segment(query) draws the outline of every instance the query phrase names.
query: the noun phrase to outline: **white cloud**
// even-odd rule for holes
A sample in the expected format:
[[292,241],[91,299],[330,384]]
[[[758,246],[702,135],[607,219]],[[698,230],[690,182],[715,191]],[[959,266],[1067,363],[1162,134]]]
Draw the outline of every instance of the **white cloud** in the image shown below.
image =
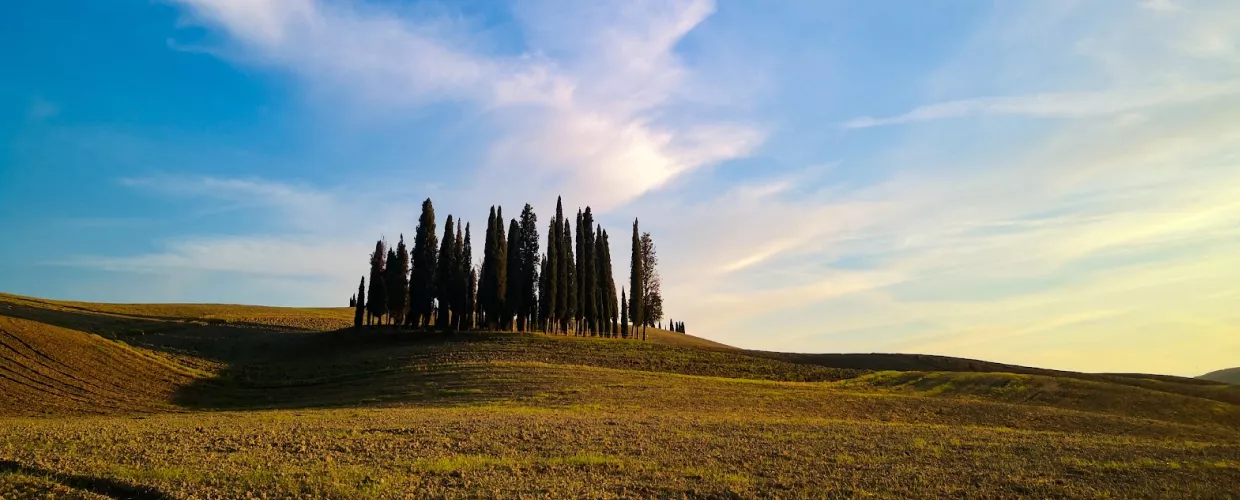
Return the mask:
[[472,103],[492,112],[506,128],[492,149],[485,179],[510,178],[502,186],[478,181],[474,187],[480,191],[518,190],[533,194],[550,188],[578,193],[599,208],[613,207],[666,184],[670,179],[701,167],[747,154],[761,143],[763,134],[745,123],[692,122],[673,125],[659,122],[659,111],[696,90],[686,87],[686,71],[673,52],[676,42],[715,10],[711,0],[570,3],[524,2],[518,14],[530,34],[530,51],[517,56],[493,55],[475,49],[449,20],[408,18],[379,8],[312,0],[294,1],[181,0],[201,23],[225,30],[237,43],[237,58],[292,71],[313,84],[330,88],[352,101],[381,107],[414,106],[444,99]]

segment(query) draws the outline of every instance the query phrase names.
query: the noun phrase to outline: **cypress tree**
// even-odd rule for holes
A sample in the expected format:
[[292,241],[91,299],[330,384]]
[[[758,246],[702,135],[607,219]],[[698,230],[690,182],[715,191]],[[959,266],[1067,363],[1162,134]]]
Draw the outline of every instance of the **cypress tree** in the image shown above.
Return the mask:
[[435,285],[435,296],[438,302],[437,307],[436,327],[442,330],[449,330],[450,313],[452,294],[454,290],[453,279],[456,274],[454,258],[455,232],[453,216],[447,215],[444,232],[440,245]]
[[[393,308],[395,300],[393,296],[397,290],[397,277],[395,277],[397,261],[396,253],[394,248],[389,247],[385,261],[386,265],[384,272],[385,295],[387,299],[385,306],[387,313],[387,321],[389,325],[397,314],[397,310]],[[402,288],[400,292],[402,295],[407,292]]]
[[628,305],[624,290],[622,287],[621,291],[620,322],[620,333],[622,337],[627,339],[629,337],[628,322]]
[[587,328],[592,336],[599,333],[599,309],[600,301],[598,296],[599,288],[597,266],[597,258],[595,245],[594,224],[591,208],[587,206],[582,218],[581,234],[583,238],[582,247],[584,255],[583,266],[579,268],[583,274],[582,283],[583,296],[585,309],[583,315],[587,323]]
[[[629,316],[635,328],[644,316],[643,303],[644,292],[641,285],[644,272],[642,268],[643,261],[641,253],[641,241],[639,235],[638,222],[636,218],[633,223],[632,238],[631,272],[629,288],[630,293],[629,308]],[[645,341],[645,328],[642,324],[642,340]],[[636,330],[633,334],[636,338]]]
[[475,299],[475,287],[476,277],[473,265],[470,223],[466,223],[460,264],[462,281],[462,328],[466,330],[473,330],[474,316],[476,308]]
[[522,238],[520,226],[516,219],[512,219],[510,223],[507,236],[506,263],[507,280],[505,305],[502,318],[506,330],[512,330],[516,327],[514,323],[515,317],[522,309],[522,285],[523,279],[521,265],[521,244]]
[[471,265],[467,285],[467,307],[471,313],[467,317],[468,323],[467,328],[471,330],[476,329],[476,316],[477,304],[476,299],[477,295],[476,284],[478,280],[478,274],[476,269]]
[[541,275],[540,288],[542,295],[540,302],[540,308],[543,324],[547,333],[554,333],[556,324],[557,312],[560,302],[559,294],[561,293],[558,282],[560,275],[558,269],[558,242],[560,238],[560,232],[557,226],[558,220],[554,218],[549,223],[549,227],[547,235],[547,248]]
[[388,288],[389,313],[393,324],[399,325],[403,324],[407,312],[409,295],[408,290],[410,256],[402,235],[394,252],[389,253],[387,280]]
[[352,295],[349,300],[349,307],[351,308],[355,308],[356,306],[356,294]]
[[508,299],[508,275],[509,271],[508,242],[505,232],[502,211],[502,207],[497,207],[496,216],[496,277],[494,293],[495,298],[493,314],[496,328],[507,328],[512,317],[508,314],[509,310]]
[[574,257],[571,222],[563,220],[560,244],[563,268],[562,282],[564,290],[564,310],[561,316],[562,328],[567,335],[570,324],[577,313],[577,296],[576,265]]
[[488,224],[485,237],[483,260],[478,282],[478,292],[477,305],[481,318],[480,325],[487,326],[493,318],[492,307],[494,300],[493,284],[495,279],[496,231],[495,232],[496,220],[495,207],[491,206],[488,218]]
[[375,249],[371,256],[370,267],[370,289],[368,295],[369,300],[366,306],[369,316],[368,324],[373,324],[377,318],[381,321],[387,310],[387,302],[384,278],[386,259],[387,255],[384,241],[382,239],[377,241]]
[[583,246],[584,244],[584,238],[582,228],[583,212],[579,209],[576,219],[576,260],[575,265],[576,277],[576,300],[575,329],[577,335],[584,335],[585,329],[583,323],[583,316],[586,310],[586,303],[585,296],[589,295],[589,291],[585,284],[584,279],[588,269],[584,260],[585,254]]
[[451,323],[453,331],[459,331],[463,321],[465,301],[465,282],[468,276],[465,267],[463,250],[464,241],[462,228],[458,220],[455,242],[452,248],[451,295],[450,301]]
[[536,311],[538,306],[539,258],[539,246],[537,222],[537,217],[531,205],[526,203],[522,211],[519,225],[521,237],[518,243],[521,281],[519,290],[520,294],[518,313],[519,319],[519,331],[533,331],[532,322],[536,320]]
[[597,301],[597,316],[596,323],[602,336],[609,336],[611,329],[609,325],[610,312],[607,302],[608,295],[606,291],[606,271],[604,241],[603,241],[601,225],[597,225],[594,235],[594,252],[596,284],[594,293]]
[[354,310],[355,314],[354,319],[354,327],[362,327],[364,316],[365,292],[365,276],[363,276],[359,285],[359,288],[354,303]]
[[554,238],[556,244],[554,268],[556,274],[555,281],[556,296],[553,316],[560,322],[562,331],[566,334],[569,309],[569,302],[570,298],[569,283],[571,273],[569,269],[572,264],[573,254],[571,244],[565,244],[562,235],[566,233],[566,229],[561,199],[557,197],[554,234],[549,235],[549,241]]
[[616,288],[614,280],[613,267],[608,233],[600,228],[601,239],[600,251],[603,292],[601,296],[604,302],[607,314],[605,316],[608,333],[615,335],[618,328],[617,323],[619,315],[617,308],[618,297],[616,295]]
[[409,310],[405,322],[414,327],[431,327],[432,302],[434,297],[435,276],[437,269],[437,241],[434,209],[431,201],[428,197],[422,204],[421,215],[416,229],[412,255],[411,275],[409,285]]
[[[537,316],[538,324],[543,328],[545,333],[551,333],[548,324],[549,317],[546,305],[554,302],[548,298],[549,286],[547,282],[548,276],[551,276],[547,269],[549,258],[544,254],[540,260],[540,268],[538,292],[538,301]],[[531,330],[536,330],[536,328],[531,328]]]

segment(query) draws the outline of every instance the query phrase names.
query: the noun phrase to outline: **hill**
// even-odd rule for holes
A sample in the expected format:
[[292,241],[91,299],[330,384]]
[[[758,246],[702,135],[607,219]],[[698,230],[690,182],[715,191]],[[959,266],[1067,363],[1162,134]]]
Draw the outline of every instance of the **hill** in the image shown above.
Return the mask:
[[1214,371],[1200,376],[1197,379],[1236,385],[1240,385],[1240,367]]
[[677,333],[650,330],[650,342],[507,333],[444,334],[379,328],[348,329],[350,310],[213,305],[127,305],[76,303],[0,295],[0,497],[162,498],[239,497],[260,489],[270,498],[536,497],[875,497],[879,498],[1016,497],[1216,498],[1240,486],[1240,387],[1171,377],[1060,372],[943,357],[908,355],[808,355],[740,350]]

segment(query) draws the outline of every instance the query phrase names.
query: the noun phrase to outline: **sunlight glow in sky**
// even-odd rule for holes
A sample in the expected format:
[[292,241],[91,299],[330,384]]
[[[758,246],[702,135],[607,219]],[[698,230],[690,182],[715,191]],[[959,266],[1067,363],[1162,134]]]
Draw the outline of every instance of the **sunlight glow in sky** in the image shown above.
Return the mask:
[[[194,0],[56,1],[0,4],[0,292],[97,301],[346,305],[376,238],[413,234],[421,199],[432,197],[438,213],[484,225],[489,205],[502,204],[511,218],[529,201],[545,223],[561,193],[568,209],[591,205],[611,234],[625,234],[635,215],[659,246],[667,312],[698,335],[741,347],[806,352],[917,352],[1072,370],[1196,374],[1240,364],[1240,2],[1230,0],[786,1],[673,0],[600,1]],[[628,256],[628,238],[613,238],[613,256]],[[616,257],[616,276],[627,276],[627,257]]]

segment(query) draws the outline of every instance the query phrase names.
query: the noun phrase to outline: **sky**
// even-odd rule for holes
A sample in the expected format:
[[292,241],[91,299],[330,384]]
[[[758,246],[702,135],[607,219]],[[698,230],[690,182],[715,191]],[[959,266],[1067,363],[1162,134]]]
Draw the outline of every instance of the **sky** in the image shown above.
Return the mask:
[[590,205],[611,236],[616,276],[627,276],[630,226],[635,217],[656,241],[666,312],[694,334],[744,348],[806,352],[898,352],[939,354],[1066,370],[1194,375],[1240,363],[1240,2],[1230,0],[851,0],[401,1],[395,0],[54,0],[0,5],[0,291],[61,299],[119,302],[210,302],[302,306],[346,305],[376,240],[412,235],[422,200],[430,196],[441,219],[450,213],[484,229],[489,206],[499,204],[511,219],[529,202],[546,223],[560,194],[568,211]]

